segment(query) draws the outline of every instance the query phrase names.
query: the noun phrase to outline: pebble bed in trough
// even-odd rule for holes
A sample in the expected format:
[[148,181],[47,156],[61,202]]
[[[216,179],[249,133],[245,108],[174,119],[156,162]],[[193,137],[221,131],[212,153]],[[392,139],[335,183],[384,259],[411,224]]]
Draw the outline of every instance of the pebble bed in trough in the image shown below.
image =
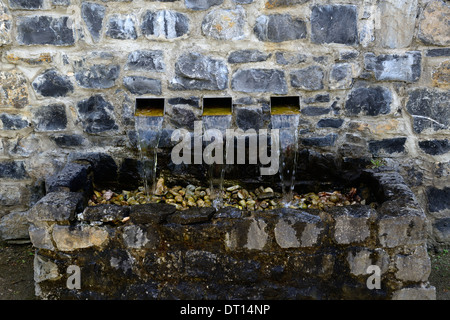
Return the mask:
[[[164,178],[159,178],[153,193],[148,196],[143,186],[133,191],[124,190],[120,192],[115,192],[111,190],[95,190],[88,204],[92,206],[101,204],[132,205],[151,203],[166,203],[174,205],[179,210],[185,210],[191,207],[212,207],[212,201],[211,188],[189,184],[185,187],[179,186],[167,187],[164,182]],[[239,185],[236,185],[225,188],[222,195],[223,199],[223,206],[227,207],[229,206],[245,210],[270,210],[286,206],[282,199],[282,194],[274,191],[271,187],[265,187],[261,186],[251,191]],[[325,209],[336,206],[344,206],[358,204],[366,204],[366,201],[359,196],[356,188],[352,188],[345,192],[337,191],[329,192],[325,191],[316,193],[312,192],[304,194],[293,194],[293,199],[287,206],[297,209]]]

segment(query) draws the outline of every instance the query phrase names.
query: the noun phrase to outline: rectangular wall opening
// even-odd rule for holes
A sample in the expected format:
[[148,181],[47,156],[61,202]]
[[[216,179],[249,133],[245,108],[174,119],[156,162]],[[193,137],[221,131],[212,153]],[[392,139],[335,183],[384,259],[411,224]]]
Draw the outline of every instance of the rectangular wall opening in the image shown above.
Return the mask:
[[231,115],[232,113],[232,98],[230,97],[204,97],[203,100],[203,115],[207,116],[216,115]]
[[300,112],[300,97],[298,96],[284,96],[282,97],[272,97],[270,98],[271,108],[271,114],[299,114]]
[[163,116],[164,114],[165,99],[163,98],[136,98],[135,112],[135,116],[150,117],[154,117]]

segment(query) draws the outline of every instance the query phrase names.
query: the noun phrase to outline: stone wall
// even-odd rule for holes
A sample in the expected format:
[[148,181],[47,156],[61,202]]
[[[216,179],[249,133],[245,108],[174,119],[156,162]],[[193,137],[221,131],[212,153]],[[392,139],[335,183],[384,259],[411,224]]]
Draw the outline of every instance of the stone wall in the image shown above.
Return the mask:
[[[112,156],[120,166],[128,159],[137,159],[134,122],[135,97],[158,97],[166,99],[166,117],[181,115],[190,120],[201,118],[203,97],[233,97],[235,123],[242,123],[239,118],[263,119],[270,110],[270,96],[299,96],[303,127],[300,145],[305,148],[346,158],[384,159],[389,166],[397,166],[428,215],[429,246],[440,248],[450,245],[449,162],[449,134],[450,118],[449,97],[450,33],[448,19],[450,12],[448,1],[438,0],[329,1],[311,0],[201,0],[159,1],[0,0],[0,235],[3,240],[27,239],[27,212],[46,192],[45,179],[59,170],[73,154],[84,152],[103,152]],[[177,125],[190,125],[178,120]]]
[[33,206],[29,214],[31,240],[35,248],[34,273],[36,295],[44,299],[311,299],[436,299],[435,288],[428,283],[431,266],[426,247],[426,216],[399,173],[388,168],[362,171],[363,180],[370,188],[377,205],[357,205],[334,207],[328,210],[307,209],[299,210],[289,208],[249,211],[228,207],[216,210],[212,207],[193,207],[186,210],[177,210],[175,206],[165,203],[156,203],[128,206],[109,204],[85,206],[95,181],[97,161],[85,162],[78,160],[67,164],[62,172],[50,182],[51,190]]

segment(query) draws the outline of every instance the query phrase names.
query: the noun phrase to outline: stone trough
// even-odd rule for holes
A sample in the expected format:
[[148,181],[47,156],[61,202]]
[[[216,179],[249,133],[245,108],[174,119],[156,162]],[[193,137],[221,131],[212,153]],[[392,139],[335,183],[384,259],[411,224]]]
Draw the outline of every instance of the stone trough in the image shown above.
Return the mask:
[[[123,163],[119,169],[107,155],[96,154],[83,157],[74,157],[59,173],[46,181],[47,194],[30,209],[30,238],[36,250],[34,265],[36,295],[43,299],[322,299],[435,299],[435,288],[429,285],[428,278],[431,268],[426,248],[426,216],[399,174],[389,168],[367,169],[360,168],[348,176],[351,184],[369,187],[369,202],[377,205],[358,205],[338,207],[325,211],[314,209],[297,210],[288,208],[250,212],[229,207],[216,210],[212,208],[193,208],[179,212],[170,204],[148,204],[129,206],[119,206],[108,204],[91,207],[86,204],[93,191],[93,185],[103,184],[115,186],[131,181],[137,172],[125,172]],[[323,168],[314,170],[308,172],[323,172]]]

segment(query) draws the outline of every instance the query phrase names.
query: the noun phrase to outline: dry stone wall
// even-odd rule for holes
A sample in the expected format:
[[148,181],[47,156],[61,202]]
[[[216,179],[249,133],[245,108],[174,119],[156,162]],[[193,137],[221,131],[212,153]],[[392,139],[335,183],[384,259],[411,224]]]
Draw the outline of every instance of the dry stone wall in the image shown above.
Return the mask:
[[[302,147],[350,159],[384,159],[389,165],[397,166],[425,210],[429,219],[429,246],[448,247],[450,242],[449,127],[450,3],[442,0],[323,1],[317,0],[196,0],[162,1],[0,0],[0,236],[4,241],[27,238],[26,212],[46,193],[45,179],[61,169],[74,152],[102,152],[112,155],[120,165],[124,159],[136,158],[136,134],[134,126],[135,97],[158,97],[166,99],[167,116],[181,114],[172,110],[183,110],[187,122],[201,118],[202,97],[233,97],[234,123],[249,123],[247,119],[266,119],[271,96],[299,96],[302,115],[302,135],[299,142]],[[185,121],[175,119],[178,125],[190,125]]]

